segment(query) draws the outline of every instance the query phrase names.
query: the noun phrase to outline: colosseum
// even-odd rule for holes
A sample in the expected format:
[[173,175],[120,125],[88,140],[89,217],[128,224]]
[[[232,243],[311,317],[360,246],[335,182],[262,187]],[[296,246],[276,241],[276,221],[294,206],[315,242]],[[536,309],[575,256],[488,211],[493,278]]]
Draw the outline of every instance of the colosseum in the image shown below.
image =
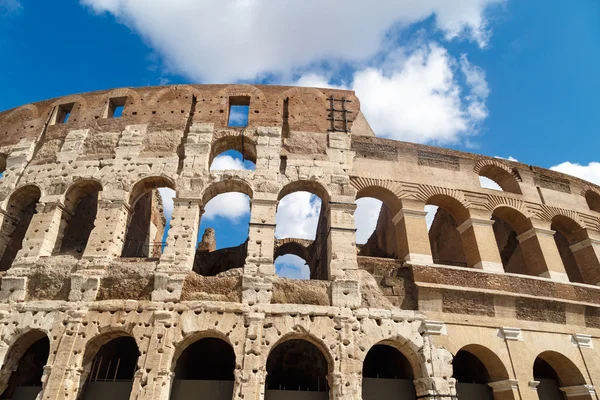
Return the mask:
[[[0,328],[0,399],[272,400],[405,399],[517,400],[599,399],[593,384],[600,378],[600,248],[600,187],[570,176],[513,161],[376,137],[360,110],[360,103],[353,91],[277,86],[225,85],[182,85],[165,87],[127,88],[80,94],[30,104],[0,113]],[[216,250],[209,234],[199,228],[206,204],[215,196],[230,192],[244,193],[252,200],[248,240],[237,247]],[[315,240],[275,237],[277,207],[283,197],[301,190],[319,197],[322,203]],[[355,202],[364,197],[383,201],[375,231],[364,245],[356,245]],[[277,276],[273,260],[284,254],[300,255],[308,263],[311,280],[295,280]],[[255,170],[210,170],[214,157],[233,149],[255,164]],[[158,188],[176,190],[171,220],[167,227]],[[228,119],[233,106],[247,106],[247,124],[233,127]],[[493,180],[502,190],[483,189],[480,176]],[[433,223],[427,223],[425,205],[438,206]],[[160,241],[168,227],[166,243]]]

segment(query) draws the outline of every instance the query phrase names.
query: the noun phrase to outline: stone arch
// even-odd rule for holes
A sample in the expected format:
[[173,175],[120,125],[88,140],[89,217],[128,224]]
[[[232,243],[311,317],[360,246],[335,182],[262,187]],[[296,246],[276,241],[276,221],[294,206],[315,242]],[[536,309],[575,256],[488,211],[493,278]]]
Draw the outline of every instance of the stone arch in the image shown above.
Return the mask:
[[176,186],[173,180],[169,177],[165,175],[153,175],[144,177],[136,182],[132,187],[129,198],[129,202],[130,206],[134,207],[138,199],[144,194],[148,192],[159,188],[164,187],[176,190]]
[[600,212],[600,193],[595,189],[591,188],[587,188],[582,192],[582,196],[584,197],[589,208],[589,209],[593,211]]
[[362,395],[364,400],[394,400],[400,398],[416,398],[416,390],[414,382],[415,376],[414,370],[408,357],[398,348],[388,343],[377,343],[370,348],[366,354],[362,366]]
[[232,192],[236,192],[246,194],[251,200],[253,197],[253,189],[251,185],[246,181],[241,179],[228,179],[210,184],[209,186],[205,188],[202,194],[202,199],[204,206],[211,200],[215,197],[221,194]]
[[167,222],[164,214],[162,198],[157,189],[164,188],[175,189],[175,184],[169,177],[162,175],[146,176],[139,181],[132,187],[129,198],[130,211],[121,255],[122,257],[145,258],[159,258],[162,253],[163,245],[163,237]]
[[[36,392],[42,391],[42,379],[44,368],[50,355],[50,341],[46,332],[38,329],[29,329],[12,337],[9,343],[9,348],[5,354],[0,373],[0,397],[5,398],[10,398],[19,390],[26,390]],[[22,386],[29,387],[28,389],[21,389]],[[20,362],[25,359],[25,366]],[[39,389],[35,388],[39,385]]]
[[170,85],[172,86],[167,86],[160,90],[155,93],[150,99],[149,103],[148,103],[150,107],[157,107],[158,103],[168,96],[180,91],[187,93],[191,97],[195,96],[199,97],[200,92],[195,88],[189,85]]
[[18,117],[20,113],[24,113],[29,112],[26,118],[29,119],[33,119],[39,117],[39,111],[38,107],[34,104],[28,104],[16,108],[9,112],[6,118],[5,122],[12,123],[12,119]]
[[312,241],[293,238],[286,238],[278,240],[275,244],[274,259],[276,259],[280,256],[290,254],[297,256],[303,259],[308,263],[310,259],[309,254],[309,248]]
[[40,198],[42,194],[40,188],[36,185],[29,184],[18,188],[5,200],[5,213],[0,230],[0,253],[2,253],[0,260],[0,270],[6,270],[10,268],[17,254],[22,247],[23,242],[31,221],[35,213]]
[[328,102],[327,96],[320,90],[316,88],[304,87],[293,87],[281,93],[280,98],[282,100],[292,97],[300,95],[301,96],[304,94],[309,93],[314,95],[326,106],[328,105],[327,100]]
[[[366,349],[356,358],[363,364],[365,360],[369,350],[376,345],[384,345],[392,347],[401,353],[408,360],[415,378],[422,378],[427,376],[427,373],[424,367],[424,361],[420,355],[422,348],[422,344],[416,343],[411,339],[398,334],[391,336],[386,336],[383,334],[378,337],[369,337],[367,342],[362,346]],[[379,332],[379,330],[372,329],[373,332]]]
[[230,150],[238,151],[247,160],[256,164],[257,160],[257,152],[255,139],[249,136],[246,131],[234,131],[226,131],[221,134],[214,134],[208,161],[209,169],[213,162],[215,157],[224,152]]
[[[233,395],[235,371],[238,366],[235,350],[226,336],[213,331],[205,331],[190,336],[183,340],[176,348],[176,353],[172,363],[171,370],[174,374],[170,398],[172,400],[187,398],[186,393],[195,392],[200,392],[211,398],[221,398],[225,397],[222,392],[227,392],[228,398]],[[198,359],[202,359],[202,363],[197,363]]]
[[[118,396],[125,396],[131,392],[134,378],[137,371],[140,353],[138,343],[131,334],[123,330],[111,330],[98,334],[88,341],[81,359],[81,372],[78,391],[80,398],[85,399],[86,393],[91,392],[96,394],[108,391]],[[118,380],[119,386],[114,386],[114,380]],[[130,382],[124,386],[120,383]]]
[[520,176],[516,170],[509,167],[499,160],[495,159],[489,159],[481,159],[474,165],[474,172],[480,176],[486,177],[497,183],[501,187],[503,191],[519,194],[523,194],[519,185],[522,180]]
[[[266,364],[267,376],[265,383],[265,400],[269,400],[274,393],[289,386],[294,391],[300,386],[300,391],[328,391],[328,384],[331,380],[330,376],[334,371],[334,357],[322,341],[310,334],[291,333],[284,336],[270,347],[267,354]],[[288,369],[300,371],[303,367],[303,372],[289,373]],[[317,377],[312,376],[308,377],[308,373],[314,373]],[[307,364],[302,365],[301,362],[307,362]]]
[[137,107],[141,105],[141,97],[138,92],[130,88],[118,88],[112,90],[106,94],[106,101],[108,101],[112,98],[118,98],[127,97],[130,102],[131,106]]
[[[537,387],[538,395],[542,398],[556,398],[550,396],[562,396],[561,390],[566,392],[570,388],[580,388],[587,383],[585,376],[573,361],[561,353],[554,351],[544,351],[538,355],[532,367],[533,371],[534,380],[540,382]],[[592,400],[592,396],[589,394],[577,398]]]
[[266,97],[262,91],[255,86],[247,84],[236,84],[234,85],[229,85],[225,87],[218,92],[214,98],[215,102],[223,105],[227,105],[228,97],[233,96],[248,96],[257,101],[266,102]]
[[314,180],[297,180],[289,183],[283,187],[280,191],[278,195],[278,201],[289,194],[299,191],[305,191],[320,197],[323,203],[323,207],[329,203],[330,195],[328,191],[325,186],[318,182]]
[[63,201],[65,209],[62,215],[57,242],[55,248],[61,254],[74,252],[77,254],[83,254],[90,235],[95,226],[95,222],[98,206],[98,200],[99,194],[102,190],[102,185],[98,180],[92,179],[80,179],[71,185],[65,193]]
[[394,216],[400,211],[401,207],[400,189],[399,184],[392,182],[382,185],[372,184],[368,185],[360,184],[363,182],[357,181],[351,181],[352,184],[357,190],[356,200],[361,198],[368,197],[374,198],[383,202],[386,206],[391,211]]
[[462,347],[459,351],[465,351],[470,353],[479,359],[486,369],[490,378],[490,382],[494,382],[509,379],[509,375],[507,367],[496,353],[490,349],[480,344],[470,344]]
[[579,222],[566,215],[557,214],[552,218],[550,228],[555,232],[553,236],[561,259],[570,282],[586,283],[595,285],[600,282],[600,263],[590,241],[587,229]]
[[[170,369],[172,372],[175,368],[175,364],[181,355],[189,346],[198,341],[204,339],[209,338],[218,339],[223,341],[229,345],[233,349],[234,348],[233,344],[228,336],[223,332],[219,331],[215,329],[211,329],[207,330],[203,330],[194,332],[184,337],[179,341],[173,344],[175,349],[174,352]],[[238,356],[236,353],[236,358]]]

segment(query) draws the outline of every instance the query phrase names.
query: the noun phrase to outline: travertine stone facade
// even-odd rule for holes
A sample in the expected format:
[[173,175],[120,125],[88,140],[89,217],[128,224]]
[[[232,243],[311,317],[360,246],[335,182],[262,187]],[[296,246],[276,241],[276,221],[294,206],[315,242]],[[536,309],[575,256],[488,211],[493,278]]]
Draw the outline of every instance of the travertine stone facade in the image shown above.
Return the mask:
[[[180,399],[184,354],[208,337],[225,341],[234,353],[227,377],[188,379],[233,382],[229,394],[221,392],[213,398],[258,399],[382,399],[395,398],[460,399],[598,399],[594,386],[600,377],[600,188],[581,180],[516,162],[375,137],[353,92],[327,89],[239,85],[185,85],[114,90],[81,94],[31,104],[0,113],[0,164],[6,167],[0,183],[0,250],[2,271],[0,291],[0,398],[91,399],[95,384],[126,383],[125,398],[153,400]],[[206,204],[217,195],[235,190],[251,198],[251,220],[245,254],[233,249],[228,260],[241,268],[223,267],[217,276],[202,276],[194,266],[200,221]],[[316,240],[275,239],[275,216],[279,200],[293,191],[308,191],[322,198],[322,209]],[[384,202],[376,233],[367,244],[357,250],[354,223],[355,200],[371,196]],[[105,367],[110,344],[120,338],[132,338],[140,354],[129,377],[119,378],[118,365]],[[310,265],[313,281],[294,281],[276,276],[273,258],[287,253],[303,256]],[[208,168],[216,155],[233,148],[257,165],[255,171],[212,171]],[[165,187],[177,190],[165,251],[155,243],[163,229],[156,189]],[[141,214],[149,217],[148,231],[133,240],[141,252],[124,251],[130,227],[136,227]],[[231,105],[249,105],[248,124],[242,128],[227,126]],[[379,358],[373,364],[368,357],[385,345],[384,357],[398,355],[399,364]],[[439,206],[432,228],[427,228],[425,204]],[[480,188],[480,175],[496,181],[504,191]],[[387,378],[400,378],[408,391],[395,393]],[[321,364],[326,371],[311,382],[300,382]],[[196,360],[222,368],[220,358]],[[124,105],[122,117],[111,118],[116,106]],[[393,373],[374,369],[403,364]],[[44,346],[48,342],[44,360],[34,362]],[[118,349],[111,360],[126,363]]]

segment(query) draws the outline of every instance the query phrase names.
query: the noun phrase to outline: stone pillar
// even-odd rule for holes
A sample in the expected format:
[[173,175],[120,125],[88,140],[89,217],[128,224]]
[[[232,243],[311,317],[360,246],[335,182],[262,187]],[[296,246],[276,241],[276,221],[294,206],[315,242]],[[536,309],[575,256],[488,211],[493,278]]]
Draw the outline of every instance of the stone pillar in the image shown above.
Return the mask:
[[281,135],[282,127],[257,127],[256,130],[257,138],[256,149],[257,153],[256,166],[256,171],[260,171],[260,173],[278,172],[280,167],[281,147]]
[[250,313],[245,316],[245,324],[247,327],[247,332],[245,338],[243,359],[241,361],[241,368],[236,368],[234,372],[235,379],[233,397],[235,399],[264,399],[266,376],[266,361],[267,355],[263,353],[263,325],[265,317],[265,313]]
[[560,282],[570,282],[564,268],[558,249],[554,240],[554,231],[542,228],[534,227],[518,236],[517,238],[521,246],[529,274],[536,276],[542,276]]
[[479,269],[492,272],[504,272],[502,261],[500,256],[493,229],[494,220],[471,217],[461,224],[458,228],[463,246],[463,249],[468,267]]
[[20,178],[29,162],[33,157],[35,149],[35,140],[27,139],[21,139],[18,144],[14,145],[6,160],[6,169],[2,177],[2,183],[0,186],[0,198],[3,199],[11,193],[15,188]]
[[330,254],[329,261],[329,278],[332,282],[330,288],[330,296],[332,306],[341,307],[359,307],[361,303],[360,283],[356,274],[358,267],[356,248],[356,232],[354,219],[355,203],[343,203],[331,202],[328,204],[329,212],[329,223],[330,227],[329,231],[328,248]]
[[427,227],[426,218],[427,212],[423,210],[425,205],[423,202],[408,200],[402,200],[403,207],[393,218],[393,222],[398,243],[398,255],[399,259],[413,263],[431,265],[433,262]]
[[520,400],[519,388],[519,384],[518,380],[512,379],[507,379],[500,381],[492,382],[488,384],[492,389],[493,391],[494,400]]
[[569,246],[575,258],[583,279],[584,283],[596,285],[600,285],[600,240],[596,239],[588,238]]
[[48,361],[48,366],[50,366],[50,370],[47,376],[46,383],[40,398],[45,399],[55,399],[76,400],[84,386],[81,364],[86,344],[88,339],[83,336],[79,335],[82,325],[82,321],[87,311],[83,309],[70,311],[66,317],[65,326],[62,330],[62,336],[55,342],[57,343],[56,354],[53,354],[52,347]]
[[356,374],[357,373],[331,372],[331,370],[327,378],[329,383],[330,391],[330,400],[362,399],[362,377],[360,373]]
[[169,400],[172,383],[174,366],[172,364],[175,353],[175,347],[173,346],[172,329],[169,329],[165,326],[170,326],[175,323],[177,315],[171,311],[155,311],[154,316],[152,332],[149,338],[147,351],[143,352],[141,348],[139,349],[142,355],[138,358],[138,369],[135,374],[131,393],[130,400]]
[[32,218],[24,238],[21,250],[17,254],[16,258],[13,265],[28,264],[34,264],[40,257],[47,256],[51,256],[54,250],[60,229],[63,213],[69,212],[65,210],[63,205],[54,199],[50,201],[42,198],[36,208],[36,213]]
[[99,259],[103,261],[111,258],[120,257],[122,252],[129,216],[131,212],[131,208],[128,202],[128,193],[122,190],[109,190],[105,189],[99,193],[98,209],[95,226],[91,233],[82,258],[90,260]]
[[255,193],[252,202],[247,253],[242,281],[242,302],[249,304],[259,304],[270,303],[272,295],[272,282],[275,275],[274,259],[275,225],[277,202],[276,195],[269,193]]
[[201,212],[201,199],[188,197],[175,197],[174,202],[174,207],[165,250],[161,257],[155,277],[152,301],[176,301],[180,299],[186,275],[193,269]]
[[185,157],[183,161],[183,167],[182,171],[185,176],[193,175],[194,171],[208,171],[210,166],[208,164],[211,144],[214,127],[214,124],[208,123],[199,123],[195,122],[190,127],[186,141],[184,145],[184,151]]

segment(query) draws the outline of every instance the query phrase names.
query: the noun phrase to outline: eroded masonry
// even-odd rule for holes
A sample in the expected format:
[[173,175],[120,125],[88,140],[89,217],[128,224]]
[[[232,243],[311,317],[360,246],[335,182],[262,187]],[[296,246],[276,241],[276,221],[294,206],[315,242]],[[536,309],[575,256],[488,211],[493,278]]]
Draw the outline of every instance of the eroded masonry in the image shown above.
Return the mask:
[[[0,113],[0,271],[0,399],[154,399],[334,400],[449,399],[599,399],[594,387],[600,376],[600,188],[582,180],[516,162],[376,137],[361,112],[359,101],[351,91],[289,87],[236,85],[188,85],[93,92],[35,103]],[[237,191],[251,198],[249,238],[238,247],[216,250],[212,231],[198,232],[205,205],[217,195]],[[316,240],[275,239],[275,217],[279,200],[295,191],[308,191],[322,200]],[[365,245],[356,246],[354,213],[357,199],[370,196],[384,202],[375,232]],[[273,258],[289,253],[302,257],[310,267],[311,280],[293,280],[276,276]],[[210,171],[213,158],[229,149],[238,151],[257,166],[253,171]],[[175,189],[173,216],[167,228],[158,188]],[[246,107],[248,120],[244,127],[229,126],[233,107]],[[478,180],[483,176],[495,181],[502,190],[483,189]],[[426,221],[425,205],[439,206],[430,228]]]

